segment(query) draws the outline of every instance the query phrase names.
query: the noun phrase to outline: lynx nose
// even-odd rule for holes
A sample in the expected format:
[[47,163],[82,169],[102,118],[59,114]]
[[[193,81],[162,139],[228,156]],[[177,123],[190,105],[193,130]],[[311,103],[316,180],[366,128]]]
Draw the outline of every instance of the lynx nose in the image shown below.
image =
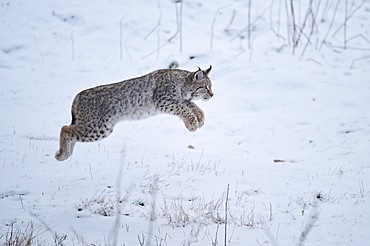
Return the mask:
[[210,97],[213,97],[214,94],[213,94],[212,90],[208,87],[206,88],[208,93]]

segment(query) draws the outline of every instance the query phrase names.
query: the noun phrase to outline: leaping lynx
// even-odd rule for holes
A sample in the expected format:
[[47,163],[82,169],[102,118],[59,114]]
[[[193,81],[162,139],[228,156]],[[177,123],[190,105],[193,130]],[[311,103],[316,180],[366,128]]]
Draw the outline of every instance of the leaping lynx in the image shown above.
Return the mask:
[[203,111],[191,100],[196,99],[209,100],[213,95],[212,88],[212,84],[208,76],[212,68],[211,65],[208,69],[191,72],[185,70],[175,69],[166,69],[158,70],[143,76],[126,80],[121,82],[99,86],[82,91],[75,96],[72,105],[72,120],[71,125],[62,127],[60,134],[60,149],[56,152],[55,157],[58,161],[63,161],[69,158],[72,154],[76,142],[90,142],[99,140],[105,138],[111,134],[116,123],[122,120],[136,120],[163,113],[179,116],[183,121],[187,129],[192,132],[203,126],[205,120]]

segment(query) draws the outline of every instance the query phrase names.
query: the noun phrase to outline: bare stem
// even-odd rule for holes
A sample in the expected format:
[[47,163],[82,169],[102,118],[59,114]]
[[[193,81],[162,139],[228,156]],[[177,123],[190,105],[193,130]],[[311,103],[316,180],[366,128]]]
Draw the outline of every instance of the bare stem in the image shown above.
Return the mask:
[[293,50],[293,55],[295,52],[295,48],[297,47],[298,43],[296,32],[296,25],[295,14],[294,9],[293,0],[290,0],[290,4],[292,20],[292,28],[293,34],[292,34]]
[[217,9],[214,16],[211,26],[211,32],[210,47],[211,52],[213,50],[213,46],[214,30],[215,24],[217,17],[221,10],[229,6],[230,5],[226,5],[222,7]]
[[337,10],[339,6],[340,0],[338,0],[336,5],[335,8],[332,18],[330,25],[323,39],[319,48],[319,52],[320,51],[324,43],[326,43],[326,40],[334,24],[334,21],[336,16]]
[[347,22],[348,18],[347,20],[348,10],[348,0],[346,0],[345,3],[345,17],[343,25],[343,29],[344,29],[343,33],[344,37],[343,35],[344,41],[344,49],[346,49],[347,45]]
[[183,1],[180,1],[179,22],[178,24],[179,30],[180,39],[179,44],[179,48],[180,52],[182,52],[183,46],[183,31],[182,27],[183,21],[182,15],[183,17]]
[[73,62],[75,59],[75,52],[74,37],[74,30],[71,34],[71,43],[72,57]]
[[122,61],[123,57],[123,47],[122,49],[123,43],[123,23],[124,17],[123,15],[119,23],[120,33],[120,61]]
[[229,188],[230,184],[228,184],[227,189],[226,197],[225,206],[225,224],[224,245],[226,246],[227,244],[227,233],[228,217],[228,206],[229,192]]
[[[362,3],[361,3],[356,7],[351,11],[353,12],[346,13],[346,18],[343,24],[338,27],[334,32],[332,36],[335,37],[336,35],[340,30],[340,29],[344,27],[344,25],[347,25],[347,21],[352,18],[355,13],[360,9],[361,9],[361,8],[366,1],[367,0],[363,0]],[[338,0],[339,3],[340,0]]]
[[248,48],[250,51],[251,47],[251,0],[249,0],[248,3],[248,30],[247,28],[248,32]]
[[355,63],[359,62],[360,61],[370,59],[370,56],[365,56],[365,57],[354,59],[351,64],[350,68],[353,69],[355,68]]
[[309,215],[307,223],[300,236],[298,246],[303,246],[308,236],[312,229],[315,225],[318,219],[320,214],[319,205],[317,201],[315,201],[312,208],[310,215]]
[[290,27],[290,19],[288,7],[287,0],[286,1],[284,0],[285,9],[287,22],[287,35],[288,45],[290,45],[290,40],[291,42],[290,35],[291,32]]

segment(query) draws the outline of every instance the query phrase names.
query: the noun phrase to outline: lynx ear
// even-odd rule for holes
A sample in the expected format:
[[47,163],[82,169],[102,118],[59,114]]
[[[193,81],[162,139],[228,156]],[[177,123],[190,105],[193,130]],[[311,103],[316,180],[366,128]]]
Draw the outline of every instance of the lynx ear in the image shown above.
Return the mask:
[[207,76],[208,76],[208,75],[210,72],[212,68],[211,64],[210,67],[205,71],[204,71]]
[[199,70],[194,73],[194,78],[193,76],[194,80],[194,81],[201,80],[205,77],[204,76],[203,72],[199,67]]

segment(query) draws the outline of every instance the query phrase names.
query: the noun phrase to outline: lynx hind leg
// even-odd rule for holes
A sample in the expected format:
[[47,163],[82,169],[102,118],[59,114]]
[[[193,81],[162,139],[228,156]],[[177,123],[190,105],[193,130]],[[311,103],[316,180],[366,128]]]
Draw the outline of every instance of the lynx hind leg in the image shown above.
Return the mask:
[[76,125],[69,125],[71,126],[66,126],[62,127],[60,134],[60,147],[58,151],[56,152],[55,157],[58,161],[63,161],[67,159],[72,155],[73,151],[73,149],[77,140],[76,134],[75,133],[76,129]]
[[94,124],[89,124],[89,127],[84,125],[78,124],[76,125],[65,126],[61,129],[60,138],[60,149],[56,152],[55,157],[58,161],[63,161],[67,159],[72,155],[74,146],[76,142],[90,142],[97,141],[106,137],[111,134],[113,130],[113,126],[108,126],[105,124],[101,126]]

